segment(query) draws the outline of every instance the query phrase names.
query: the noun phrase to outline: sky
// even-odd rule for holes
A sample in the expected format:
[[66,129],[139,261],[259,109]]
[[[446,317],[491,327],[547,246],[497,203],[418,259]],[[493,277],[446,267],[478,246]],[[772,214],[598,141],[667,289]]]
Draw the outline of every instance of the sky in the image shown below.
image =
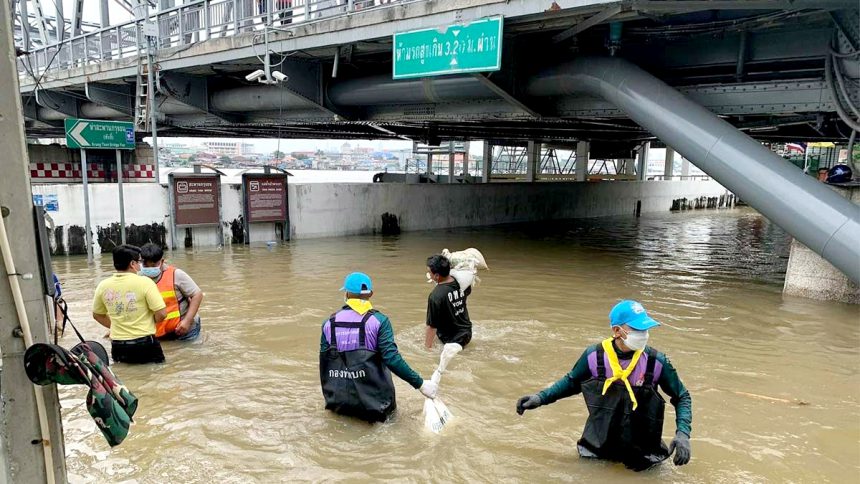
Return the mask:
[[[177,138],[159,137],[159,144],[174,143],[190,146],[201,146],[206,141],[230,141],[252,143],[255,147],[254,152],[264,154],[270,153],[278,150],[287,153],[295,151],[314,151],[318,149],[329,152],[337,152],[344,143],[348,142],[353,148],[364,147],[369,147],[377,151],[387,150],[391,151],[412,150],[412,143],[408,141],[384,140],[329,140],[307,139],[251,139],[229,138]],[[483,141],[471,141],[470,146],[470,154],[477,155],[482,155]],[[150,138],[144,138],[145,142],[150,143]]]

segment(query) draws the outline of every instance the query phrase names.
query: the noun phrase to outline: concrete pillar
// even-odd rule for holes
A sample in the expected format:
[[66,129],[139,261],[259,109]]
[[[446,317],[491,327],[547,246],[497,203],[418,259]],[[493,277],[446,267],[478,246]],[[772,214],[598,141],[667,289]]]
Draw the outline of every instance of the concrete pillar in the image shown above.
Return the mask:
[[624,166],[624,174],[627,175],[631,176],[635,175],[635,168],[634,159],[632,158],[622,159]]
[[638,158],[638,168],[637,179],[640,181],[645,181],[647,178],[647,171],[648,161],[650,150],[650,142],[645,142],[641,147],[639,151]]
[[689,178],[689,162],[686,158],[682,158],[681,171],[681,178],[686,180],[688,176]]
[[433,173],[433,155],[432,153],[428,153],[427,158],[427,165],[426,170],[427,168],[427,174],[429,174]]
[[537,172],[539,169],[541,146],[541,142],[532,141],[528,141],[527,148],[527,162],[526,181],[531,182],[535,182]]
[[452,144],[450,151],[449,149],[448,164],[448,183],[455,183],[455,154],[453,150],[453,141]]
[[482,172],[482,183],[489,183],[491,179],[492,158],[493,148],[493,143],[489,140],[485,140],[483,147]]
[[575,169],[576,181],[587,181],[588,168],[590,145],[589,141],[579,141],[577,144],[576,150]]
[[[34,342],[48,342],[47,312],[43,274],[39,267],[35,226],[29,177],[29,160],[25,143],[22,109],[12,36],[7,27],[12,25],[10,2],[0,2],[0,21],[3,25],[0,45],[0,144],[3,148],[3,173],[0,179],[0,214],[3,218],[10,247],[7,254],[15,267],[8,267],[0,256],[0,368],[0,473],[0,482],[21,483],[36,483],[49,482],[46,461],[50,458],[53,481],[59,483],[67,482],[63,436],[56,385],[35,387],[26,376],[23,357],[26,345],[18,330],[25,324],[19,316],[13,285],[7,275],[17,271],[34,277],[14,276],[20,288],[22,308],[29,321],[29,328]],[[37,392],[44,401],[47,431],[43,441],[37,402]]]
[[674,157],[675,153],[673,149],[669,147],[666,147],[666,151],[664,165],[664,180],[671,180],[673,174],[674,164]]

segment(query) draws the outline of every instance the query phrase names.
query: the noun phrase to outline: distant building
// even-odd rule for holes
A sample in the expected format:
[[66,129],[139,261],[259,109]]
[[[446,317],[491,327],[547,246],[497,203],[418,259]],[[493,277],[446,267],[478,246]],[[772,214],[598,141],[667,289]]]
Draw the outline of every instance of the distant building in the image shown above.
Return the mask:
[[219,155],[234,156],[246,156],[253,153],[253,145],[249,143],[230,141],[206,141],[204,144],[206,150]]

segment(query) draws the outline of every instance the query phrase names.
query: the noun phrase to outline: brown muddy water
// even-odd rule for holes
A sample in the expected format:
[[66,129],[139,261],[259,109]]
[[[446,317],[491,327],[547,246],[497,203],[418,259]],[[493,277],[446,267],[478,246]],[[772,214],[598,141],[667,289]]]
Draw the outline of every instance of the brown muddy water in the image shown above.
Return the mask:
[[[167,364],[152,366],[115,365],[115,371],[141,400],[131,434],[121,446],[110,450],[85,410],[83,387],[61,387],[69,475],[72,482],[209,483],[360,481],[447,482],[608,482],[634,480],[682,482],[856,482],[860,473],[860,307],[783,297],[781,291],[790,238],[751,209],[704,212],[411,233],[391,238],[373,236],[296,241],[269,249],[264,246],[174,252],[169,259],[190,273],[205,292],[202,339],[193,344],[166,343]],[[418,372],[429,377],[439,353],[422,349],[426,304],[425,257],[444,248],[459,249],[471,246],[482,250],[491,268],[468,301],[475,334],[472,344],[451,363],[439,393],[457,418],[438,436],[423,431],[422,395],[395,377],[399,411],[389,423],[370,425],[325,412],[318,377],[320,323],[343,302],[339,290],[344,274],[359,269],[374,277],[376,308],[391,316],[401,353]],[[567,372],[585,347],[608,336],[608,310],[620,298],[637,298],[664,327],[652,331],[651,344],[669,355],[693,397],[692,462],[683,468],[668,464],[637,475],[619,465],[579,460],[575,446],[587,413],[579,395],[517,417],[514,408],[517,397],[540,390]],[[89,318],[90,301],[97,282],[111,273],[110,256],[103,256],[90,268],[81,257],[54,260],[75,320],[88,335],[109,345],[101,328]],[[668,405],[664,438],[674,435],[674,413]]]

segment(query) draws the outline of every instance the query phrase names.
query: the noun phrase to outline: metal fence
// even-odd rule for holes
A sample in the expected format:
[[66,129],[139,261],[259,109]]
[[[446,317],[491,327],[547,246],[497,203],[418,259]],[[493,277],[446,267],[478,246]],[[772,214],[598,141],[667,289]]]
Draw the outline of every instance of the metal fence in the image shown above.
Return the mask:
[[[149,19],[158,27],[158,47],[163,48],[181,46],[216,38],[226,37],[263,29],[268,25],[278,28],[349,14],[358,11],[374,8],[384,8],[394,4],[420,0],[199,0],[150,15]],[[55,44],[33,50],[27,55],[19,57],[17,61],[20,77],[40,78],[45,72],[58,71],[117,59],[139,56],[141,47],[146,44],[142,36],[143,20],[139,19],[86,33]]]

